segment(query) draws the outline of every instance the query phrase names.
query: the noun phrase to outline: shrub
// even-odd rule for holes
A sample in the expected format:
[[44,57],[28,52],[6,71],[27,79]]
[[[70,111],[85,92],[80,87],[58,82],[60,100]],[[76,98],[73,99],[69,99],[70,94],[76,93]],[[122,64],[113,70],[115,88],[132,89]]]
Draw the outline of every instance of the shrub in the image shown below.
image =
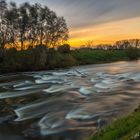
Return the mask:
[[49,62],[49,68],[53,69],[56,68],[70,67],[75,65],[76,64],[76,60],[70,55],[66,55],[65,53],[65,55],[57,52]]
[[39,45],[41,46],[37,46],[33,49],[32,56],[34,60],[34,64],[32,65],[36,64],[36,66],[39,70],[40,69],[44,68],[47,62],[47,57],[48,53],[47,55],[48,51],[48,47],[41,45],[43,46]]
[[58,52],[63,53],[69,53],[70,51],[70,45],[69,44],[65,44],[58,47]]
[[138,53],[140,52],[139,49],[133,47],[129,47],[126,51],[126,53],[127,57],[131,60],[137,60],[138,59],[140,54]]
[[[76,65],[76,60],[74,59],[75,58],[70,55],[64,55],[61,61],[60,62],[62,69],[64,67],[70,67]],[[61,64],[61,63],[62,63],[63,64]]]
[[4,61],[5,51],[4,49],[0,48],[0,63]]

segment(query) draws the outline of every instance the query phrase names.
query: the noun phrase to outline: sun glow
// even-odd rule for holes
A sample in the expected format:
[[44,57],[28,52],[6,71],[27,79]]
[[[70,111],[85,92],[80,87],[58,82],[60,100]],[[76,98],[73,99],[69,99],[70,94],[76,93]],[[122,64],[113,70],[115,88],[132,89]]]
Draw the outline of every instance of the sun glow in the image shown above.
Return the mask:
[[100,44],[111,44],[115,42],[116,41],[125,39],[140,38],[140,17],[136,18],[130,19],[118,21],[106,23],[107,24],[102,24],[94,26],[75,29],[70,29],[70,38],[69,43],[74,47],[78,47],[84,44],[85,44],[86,41],[91,40],[93,41],[95,45]]

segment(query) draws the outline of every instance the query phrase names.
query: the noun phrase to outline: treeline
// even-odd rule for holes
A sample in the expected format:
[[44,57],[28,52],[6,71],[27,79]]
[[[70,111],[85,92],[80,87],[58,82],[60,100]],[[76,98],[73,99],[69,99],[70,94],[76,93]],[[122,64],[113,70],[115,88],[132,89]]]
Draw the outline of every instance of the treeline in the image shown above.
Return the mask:
[[[106,51],[112,51],[114,52],[119,51],[120,53],[121,54],[120,50],[121,51],[125,52],[126,56],[124,55],[127,61],[128,59],[130,60],[134,60],[139,59],[140,55],[140,39],[129,39],[127,40],[123,40],[117,41],[113,44],[112,45],[110,44],[102,44],[94,46],[93,41],[89,41],[84,45],[80,48],[80,50],[87,51],[87,50],[91,51],[95,50],[94,51],[100,50],[101,52]],[[122,58],[123,60],[125,59],[123,58]]]
[[3,54],[4,54],[3,57],[0,57],[0,73],[10,72],[27,71],[45,70],[54,69],[65,68],[78,65],[95,64],[112,62],[119,61],[136,60],[140,58],[140,49],[136,49],[132,48],[124,50],[97,50],[86,48],[88,49],[80,49],[70,50],[70,46],[67,44],[66,44],[59,46],[57,49],[53,48],[49,48],[43,45],[39,45],[33,48],[27,48],[29,49],[19,51],[14,48],[6,49]]
[[124,50],[128,49],[133,48],[137,49],[140,48],[140,39],[130,39],[128,40],[123,40],[117,41],[113,44],[112,45],[110,44],[100,44],[95,46],[93,41],[91,40],[92,41],[88,41],[84,44],[86,45],[81,46],[81,49],[88,49],[86,48],[97,50]]
[[37,45],[45,45],[48,47],[55,47],[59,45],[64,43],[68,38],[68,30],[67,25],[64,18],[62,17],[58,17],[55,12],[54,12],[47,7],[48,6],[43,6],[37,3],[32,5],[27,2],[22,4],[23,5],[18,6],[13,2],[8,3],[4,0],[0,0],[0,49],[9,48],[15,48],[19,50],[23,50],[29,48],[34,47]]

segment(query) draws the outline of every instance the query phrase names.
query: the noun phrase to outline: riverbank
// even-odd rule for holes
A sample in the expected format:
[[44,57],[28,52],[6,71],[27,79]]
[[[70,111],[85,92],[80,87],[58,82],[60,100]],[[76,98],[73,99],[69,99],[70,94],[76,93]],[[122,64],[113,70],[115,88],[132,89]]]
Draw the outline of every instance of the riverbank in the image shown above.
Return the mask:
[[45,47],[40,47],[40,46],[35,48],[21,51],[18,51],[14,49],[10,49],[5,51],[2,56],[0,60],[0,73],[4,73],[28,71],[32,71],[49,70],[59,69],[72,67],[73,66],[85,65],[90,64],[97,64],[114,62],[121,61],[135,60],[139,58],[140,56],[140,51],[139,49],[133,50],[104,50],[84,49],[80,49],[69,51],[65,51],[49,50]]
[[89,140],[139,140],[140,138],[140,124],[139,126],[140,122],[140,107],[139,105],[138,109],[136,109],[133,113],[126,117],[118,119],[118,120],[114,122],[110,125],[96,133],[95,135],[88,139]]

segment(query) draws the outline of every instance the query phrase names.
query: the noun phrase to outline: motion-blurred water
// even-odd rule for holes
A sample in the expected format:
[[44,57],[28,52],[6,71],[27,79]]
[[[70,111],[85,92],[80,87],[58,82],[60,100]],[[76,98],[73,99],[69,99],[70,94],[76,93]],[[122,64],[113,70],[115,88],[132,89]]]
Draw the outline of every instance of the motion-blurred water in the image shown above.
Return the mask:
[[95,132],[100,128],[106,125],[111,122],[117,118],[127,114],[131,112],[134,108],[138,106],[140,97],[140,61],[136,61],[134,62],[120,62],[107,64],[93,65],[77,67],[65,70],[34,72],[3,75],[0,76],[0,140],[23,140],[30,139],[61,140],[81,140]]

